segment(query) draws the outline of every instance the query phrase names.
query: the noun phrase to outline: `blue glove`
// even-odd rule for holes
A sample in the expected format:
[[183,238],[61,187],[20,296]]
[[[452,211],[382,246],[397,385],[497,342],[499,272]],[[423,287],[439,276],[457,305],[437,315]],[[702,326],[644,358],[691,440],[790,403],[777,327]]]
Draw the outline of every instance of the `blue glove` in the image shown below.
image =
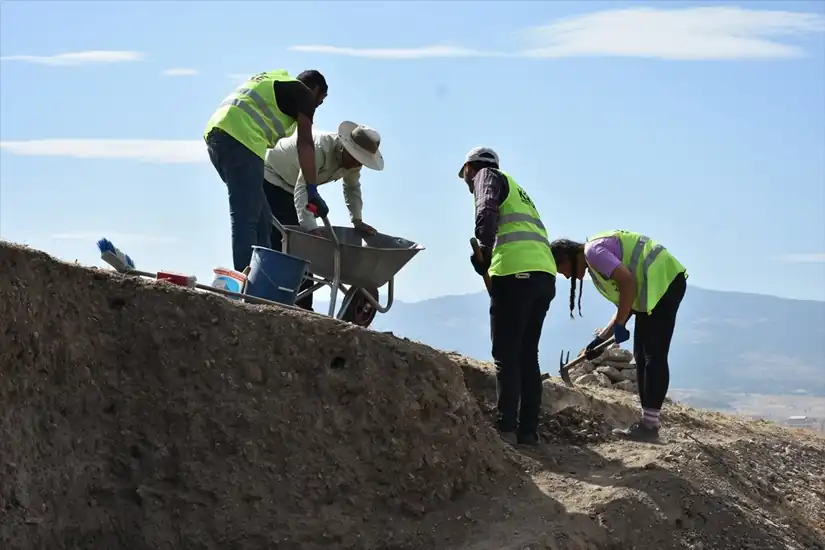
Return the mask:
[[596,351],[595,348],[602,344],[605,341],[601,338],[596,336],[585,349],[585,359],[589,361],[595,359],[601,355],[605,350]]
[[329,209],[325,202],[321,197],[317,189],[317,185],[307,185],[308,201],[306,208],[317,217],[326,217],[329,213]]
[[630,334],[624,324],[614,323],[613,330],[613,335],[617,344],[620,344],[629,340],[630,338]]

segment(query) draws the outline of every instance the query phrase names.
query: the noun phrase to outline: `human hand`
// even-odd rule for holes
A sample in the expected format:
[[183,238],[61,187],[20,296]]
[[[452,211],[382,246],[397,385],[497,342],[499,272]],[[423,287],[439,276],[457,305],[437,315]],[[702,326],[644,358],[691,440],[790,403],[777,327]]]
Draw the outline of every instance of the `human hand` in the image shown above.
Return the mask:
[[592,340],[585,349],[585,360],[591,361],[602,355],[604,350],[596,350],[597,347],[602,344],[605,340],[598,336]]
[[308,185],[307,188],[308,201],[306,207],[315,217],[326,217],[329,213],[329,209],[325,202],[321,197],[317,189],[317,185]]
[[613,326],[613,333],[616,343],[620,344],[630,339],[630,334],[625,325],[617,322]]
[[470,261],[475,271],[479,276],[483,276],[487,275],[491,262],[491,257],[492,255],[491,250],[487,247],[479,246],[480,255],[476,255],[474,252],[470,257]]
[[360,220],[353,221],[354,228],[358,231],[364,233],[368,235],[374,235],[377,233],[376,229]]

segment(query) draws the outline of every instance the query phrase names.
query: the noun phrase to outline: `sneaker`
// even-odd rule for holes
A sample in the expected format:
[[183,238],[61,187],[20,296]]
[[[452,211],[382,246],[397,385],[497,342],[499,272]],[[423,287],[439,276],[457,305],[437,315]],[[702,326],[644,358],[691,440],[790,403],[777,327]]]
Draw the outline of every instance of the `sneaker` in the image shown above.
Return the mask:
[[511,445],[515,445],[519,443],[517,435],[515,431],[504,431],[498,430],[498,434],[501,439],[505,442]]
[[517,444],[524,445],[535,446],[539,445],[539,436],[535,433],[517,433]]
[[636,441],[646,442],[657,441],[659,438],[659,427],[650,427],[641,422],[637,422],[628,428],[624,429],[614,429],[613,434],[620,437]]

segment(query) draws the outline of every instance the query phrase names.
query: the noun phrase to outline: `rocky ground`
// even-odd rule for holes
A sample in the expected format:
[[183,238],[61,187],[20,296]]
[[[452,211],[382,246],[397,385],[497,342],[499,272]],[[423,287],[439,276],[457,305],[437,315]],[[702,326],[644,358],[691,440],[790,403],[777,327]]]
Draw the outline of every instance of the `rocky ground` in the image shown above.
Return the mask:
[[300,311],[240,304],[221,298],[64,264],[40,253],[0,242],[0,549],[382,549],[487,550],[590,549],[797,550],[825,549],[825,441],[812,434],[667,403],[661,444],[640,444],[613,439],[610,429],[633,421],[638,413],[633,393],[615,390],[615,372],[631,377],[625,352],[615,351],[574,380],[590,375],[603,382],[570,388],[553,378],[544,384],[540,448],[509,447],[490,428],[495,384],[490,365]]

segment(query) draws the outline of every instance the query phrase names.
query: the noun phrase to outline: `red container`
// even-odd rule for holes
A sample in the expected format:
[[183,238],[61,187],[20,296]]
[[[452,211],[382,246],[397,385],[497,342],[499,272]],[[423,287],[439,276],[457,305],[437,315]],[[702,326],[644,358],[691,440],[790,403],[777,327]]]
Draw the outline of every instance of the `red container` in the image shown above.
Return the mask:
[[174,272],[158,271],[156,277],[157,280],[162,280],[170,282],[170,283],[189,288],[194,288],[196,280],[195,276],[186,275]]

